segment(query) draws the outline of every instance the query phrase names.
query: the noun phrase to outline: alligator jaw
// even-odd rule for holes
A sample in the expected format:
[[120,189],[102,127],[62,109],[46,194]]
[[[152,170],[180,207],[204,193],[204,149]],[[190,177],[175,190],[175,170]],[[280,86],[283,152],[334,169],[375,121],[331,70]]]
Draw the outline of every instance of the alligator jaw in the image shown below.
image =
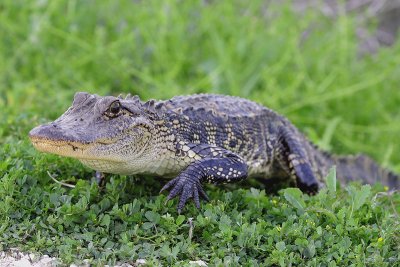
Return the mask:
[[93,142],[84,142],[75,140],[71,140],[72,138],[66,135],[64,131],[54,123],[37,126],[29,132],[29,137],[34,147],[39,151],[48,153],[55,154],[62,156],[71,157],[79,159],[83,158],[88,159],[94,159],[96,155],[92,155],[87,151],[91,148],[96,144]]
[[87,150],[93,145],[89,144],[84,144],[76,142],[72,142],[61,140],[54,140],[48,139],[32,136],[29,137],[33,145],[37,150],[48,153],[55,154],[62,156],[71,157],[79,159],[94,159],[94,157],[87,154]]

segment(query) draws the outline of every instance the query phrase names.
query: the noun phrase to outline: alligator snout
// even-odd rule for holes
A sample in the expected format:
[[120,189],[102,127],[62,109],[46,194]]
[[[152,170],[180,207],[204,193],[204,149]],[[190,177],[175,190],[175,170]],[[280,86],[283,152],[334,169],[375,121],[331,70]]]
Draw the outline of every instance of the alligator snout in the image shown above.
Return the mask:
[[61,141],[61,140],[65,140],[65,137],[60,128],[56,124],[52,123],[48,124],[46,124],[38,126],[32,129],[29,133],[29,137],[31,140],[36,139],[58,140]]

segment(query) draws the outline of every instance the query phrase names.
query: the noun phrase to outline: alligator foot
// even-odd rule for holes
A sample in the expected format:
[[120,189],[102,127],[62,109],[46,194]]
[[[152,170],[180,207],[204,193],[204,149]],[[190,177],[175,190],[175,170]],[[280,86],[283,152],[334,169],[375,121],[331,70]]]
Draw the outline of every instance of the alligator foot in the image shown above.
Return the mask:
[[318,182],[308,184],[304,183],[299,179],[298,181],[297,179],[297,186],[301,191],[310,195],[316,195],[318,192],[320,187]]
[[166,202],[180,194],[179,203],[177,207],[178,213],[180,214],[188,199],[193,198],[195,205],[199,210],[200,206],[200,197],[208,202],[210,200],[203,189],[199,178],[191,176],[191,178],[183,173],[167,183],[160,191],[160,193],[166,190],[171,190],[168,196]]
[[104,187],[106,183],[106,177],[105,173],[97,171],[95,173],[95,179],[99,187]]

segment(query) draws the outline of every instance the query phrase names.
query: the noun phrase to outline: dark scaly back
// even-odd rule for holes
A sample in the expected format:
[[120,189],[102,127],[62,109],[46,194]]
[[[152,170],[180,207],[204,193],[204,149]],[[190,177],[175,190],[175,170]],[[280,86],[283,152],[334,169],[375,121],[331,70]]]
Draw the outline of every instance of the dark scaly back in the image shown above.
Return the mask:
[[392,190],[396,190],[400,189],[400,179],[399,175],[395,174],[389,170],[382,167],[377,164],[374,160],[367,156],[360,154],[353,156],[340,156],[334,157],[335,162],[337,166],[337,170],[338,178],[341,179],[341,182],[346,183],[350,181],[358,181],[360,180],[364,183],[369,184],[373,184],[379,182],[388,187]]
[[171,117],[168,119],[174,121],[174,115],[179,120],[186,119],[180,129],[180,134],[187,141],[194,143],[205,143],[221,147],[237,153],[249,162],[258,161],[265,161],[265,159],[271,158],[272,149],[268,149],[267,145],[269,138],[276,139],[276,135],[277,124],[268,122],[278,120],[279,115],[268,109],[251,101],[237,97],[219,95],[199,94],[200,95],[182,96],[175,97],[169,100],[157,102],[155,109]]

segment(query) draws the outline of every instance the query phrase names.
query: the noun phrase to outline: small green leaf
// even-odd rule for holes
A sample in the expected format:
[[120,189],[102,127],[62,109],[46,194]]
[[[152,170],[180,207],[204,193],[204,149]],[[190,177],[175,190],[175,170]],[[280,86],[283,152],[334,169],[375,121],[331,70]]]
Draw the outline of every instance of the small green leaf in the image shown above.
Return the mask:
[[316,253],[316,249],[314,243],[314,242],[312,239],[309,244],[305,250],[303,251],[303,255],[307,258],[311,259]]
[[284,190],[284,196],[285,198],[291,205],[300,210],[304,210],[306,205],[303,199],[302,200],[303,193],[297,188],[288,188]]
[[320,226],[319,225],[316,229],[318,235],[322,235],[322,227]]
[[100,225],[103,226],[109,227],[111,219],[109,215],[107,214],[105,214],[102,219]]
[[318,208],[310,207],[308,210],[317,212],[323,214],[331,219],[336,222],[337,220],[335,213],[327,209],[323,208]]
[[150,222],[145,222],[144,224],[143,222],[142,228],[146,230],[152,228],[154,225],[154,223]]
[[276,245],[276,249],[280,251],[284,251],[286,249],[285,242],[281,241],[279,242],[277,242]]
[[145,213],[145,217],[151,222],[155,223],[155,224],[159,223],[160,219],[160,215],[157,213],[152,211],[148,211]]
[[369,185],[363,185],[360,190],[357,190],[354,196],[353,204],[353,208],[356,210],[360,208],[366,201],[369,196],[370,196],[371,190],[371,186]]
[[178,226],[182,224],[184,221],[185,220],[185,216],[183,215],[179,215],[176,219],[176,223]]
[[60,201],[59,200],[59,194],[53,193],[51,193],[49,198],[50,202],[55,206],[58,206]]
[[329,192],[336,192],[336,181],[337,183],[336,174],[336,166],[333,166],[329,171],[329,172],[326,178],[327,187]]

